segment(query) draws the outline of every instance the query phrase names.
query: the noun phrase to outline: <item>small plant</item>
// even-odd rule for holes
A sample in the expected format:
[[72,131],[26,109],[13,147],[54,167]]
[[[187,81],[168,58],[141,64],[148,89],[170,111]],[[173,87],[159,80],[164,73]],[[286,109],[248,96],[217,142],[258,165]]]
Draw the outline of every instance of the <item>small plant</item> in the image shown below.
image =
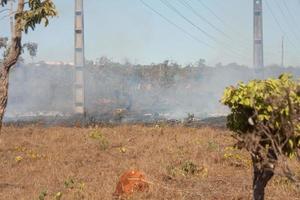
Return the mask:
[[61,200],[62,196],[62,194],[63,193],[60,192],[56,193],[54,199],[57,200]]
[[47,191],[45,190],[41,192],[39,196],[39,200],[45,200],[45,199],[47,195]]
[[93,130],[89,135],[90,138],[98,141],[99,142],[99,146],[100,150],[104,150],[103,151],[108,149],[109,145],[109,141],[107,139],[101,132],[97,130]]
[[76,191],[74,194],[73,199],[80,200],[84,200],[85,198],[84,194],[80,191]]
[[115,121],[120,122],[121,122],[124,117],[125,119],[126,111],[128,110],[124,109],[120,109],[122,108],[114,110],[113,114]]
[[85,187],[85,183],[84,182],[80,182],[82,183],[79,183],[79,190],[82,191],[83,191]]
[[109,143],[107,139],[106,138],[102,138],[99,142],[99,148],[104,151],[108,149],[109,145]]
[[251,160],[240,154],[236,148],[232,147],[226,147],[224,151],[224,153],[223,157],[225,160],[230,162],[230,164],[236,167],[250,167],[251,165]]
[[188,116],[184,119],[185,123],[192,123],[195,119],[195,115],[193,113],[189,113],[187,114]]
[[176,167],[172,165],[168,165],[166,168],[167,172],[168,175],[174,177],[177,175],[178,171]]
[[[170,165],[168,165],[166,169],[169,176],[176,177],[177,175],[181,175],[186,177],[187,176],[195,176],[200,174],[204,169],[199,169],[197,165],[191,161],[185,161],[178,166]],[[206,171],[205,173],[207,173]]]
[[26,153],[29,158],[33,160],[41,159],[46,157],[46,155],[42,154],[40,154],[32,150],[28,150],[27,152],[26,150]]
[[99,138],[103,137],[101,132],[98,130],[94,130],[89,133],[89,137],[92,139],[101,139]]
[[65,188],[72,189],[75,187],[75,183],[74,179],[70,178],[68,179],[64,182],[64,184]]
[[19,162],[25,158],[25,157],[34,160],[45,158],[46,158],[46,155],[42,154],[39,153],[31,149],[29,149],[25,147],[19,146],[17,146],[13,149],[17,152],[22,154],[24,156],[18,156],[14,159],[18,162]]
[[208,150],[213,151],[220,149],[219,148],[219,144],[214,141],[208,141]]
[[15,149],[15,151],[20,152],[25,152],[27,150],[26,147],[18,146],[16,146]]
[[289,188],[294,186],[294,185],[288,178],[284,177],[275,177],[274,182],[273,180],[274,185],[278,186],[282,188]]
[[23,159],[23,157],[21,156],[16,156],[15,159],[16,162],[21,162]]
[[127,149],[124,147],[120,147],[119,149],[121,153],[126,153]]
[[[78,180],[77,181],[73,178],[69,178],[65,180],[64,183],[64,187],[67,189],[75,190],[78,191],[78,190],[82,192],[83,191],[85,187],[85,183]],[[55,195],[60,196],[58,195],[62,196],[62,193],[60,192]]]
[[181,167],[182,172],[187,176],[188,175],[196,175],[199,171],[197,165],[195,164],[191,161],[187,161],[183,163]]

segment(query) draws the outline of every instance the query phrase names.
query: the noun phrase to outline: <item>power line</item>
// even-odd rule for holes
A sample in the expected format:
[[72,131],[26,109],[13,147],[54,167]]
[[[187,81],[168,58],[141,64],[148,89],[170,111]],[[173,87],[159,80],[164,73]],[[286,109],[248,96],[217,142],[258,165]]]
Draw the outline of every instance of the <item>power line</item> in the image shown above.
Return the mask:
[[285,8],[288,12],[289,14],[292,18],[294,22],[296,21],[294,17],[294,16],[289,8],[289,7],[285,1],[282,1]]
[[[206,9],[221,23],[225,26],[228,26],[232,31],[236,33],[236,34],[241,36],[242,35],[240,31],[234,30],[236,29],[220,17],[208,6],[201,0],[195,0],[200,4]],[[251,44],[249,43],[247,44],[245,43],[247,46]]]
[[295,48],[297,49],[297,48],[294,44],[289,38],[283,28],[279,22],[279,21],[275,15],[267,0],[265,0],[266,5],[271,14],[272,17],[278,26],[281,31],[286,37],[286,38],[291,45]]
[[275,3],[279,9],[283,17],[283,18],[287,18],[287,20],[285,20],[287,25],[290,29],[291,32],[297,41],[298,41],[298,38],[296,33],[294,32],[293,25],[291,27],[290,20],[289,22],[288,18],[282,8],[278,1],[279,0],[275,0]]
[[267,0],[265,0],[266,5],[268,9],[269,10],[272,17],[278,26],[278,27],[281,31],[285,37],[287,42],[293,47],[293,48],[298,50],[297,46],[291,41],[287,34],[284,30],[275,14],[272,9],[270,5]]
[[197,2],[198,2],[212,14],[218,21],[224,24],[226,24],[226,22],[221,18],[209,7],[205,4],[204,4],[202,0],[197,0]]
[[148,4],[146,3],[142,0],[140,0],[141,3],[149,9],[159,16],[167,22],[175,27],[184,33],[188,36],[193,39],[199,43],[203,44],[208,47],[213,48],[212,46],[211,46],[207,43],[198,39],[197,37],[191,34],[183,28],[178,25],[160,13]]
[[[182,13],[166,0],[160,0],[163,4],[171,10],[173,11],[186,21],[198,30],[208,37],[216,43],[222,43],[220,42],[216,39],[216,38],[205,31],[200,27],[193,22],[182,14]],[[241,56],[243,58],[245,58],[245,56],[240,54],[239,53],[238,51],[236,52],[231,49],[227,46],[227,49],[231,51],[233,54]],[[224,45],[223,43],[222,45]]]
[[[163,15],[158,11],[148,4],[143,0],[140,0],[141,3],[146,7],[156,14],[164,20],[170,24],[175,27],[179,30],[184,33],[191,38],[199,43],[203,44],[207,46],[212,49],[216,49],[209,44],[201,40],[187,31],[183,28],[172,21],[168,18]],[[233,56],[227,53],[229,52],[226,51],[224,51],[224,55],[225,54],[229,56]],[[234,55],[236,55],[235,53]]]
[[[240,39],[240,38],[241,36],[246,40],[240,40],[240,42],[244,44],[247,49],[250,49],[249,45],[250,46],[251,44],[249,39],[249,43],[248,43],[244,41],[248,41],[248,37],[247,39],[240,31],[235,29],[231,24],[227,22],[222,18],[218,16],[214,10],[209,7],[203,0],[194,0],[203,7],[213,15],[223,26],[228,27],[232,30],[232,34],[233,33],[240,36],[240,37],[239,37],[235,39]],[[275,57],[275,53],[271,52],[267,53],[269,54],[273,54]],[[265,51],[269,52],[268,51],[265,47],[264,51]],[[193,0],[189,0],[191,1]],[[300,3],[300,0],[299,1]]]
[[189,19],[182,14],[181,12],[168,2],[163,0],[160,0],[163,4],[176,13],[186,21],[201,32],[208,37],[214,41],[217,42],[217,39],[213,36],[211,35],[207,32],[194,23]]
[[211,27],[216,31],[223,35],[225,37],[229,39],[231,39],[230,36],[229,36],[223,31],[218,28],[208,20],[197,12],[187,1],[183,0],[182,1],[180,0],[176,0],[179,2],[188,9],[189,9],[197,16],[202,20],[204,21]]
[[294,16],[286,2],[287,1],[282,1],[284,5],[284,6],[291,17],[293,21],[295,26],[293,26],[298,28],[297,24],[296,26],[297,22],[297,21]]
[[[211,27],[216,31],[225,37],[232,42],[233,42],[237,41],[231,38],[233,37],[231,37],[223,31],[221,30],[208,20],[204,17],[197,11],[185,0],[177,0],[177,1],[188,9],[190,10],[198,17],[202,20],[204,21]],[[244,47],[244,49],[250,50],[249,49],[248,47]],[[243,49],[243,47],[241,48]]]

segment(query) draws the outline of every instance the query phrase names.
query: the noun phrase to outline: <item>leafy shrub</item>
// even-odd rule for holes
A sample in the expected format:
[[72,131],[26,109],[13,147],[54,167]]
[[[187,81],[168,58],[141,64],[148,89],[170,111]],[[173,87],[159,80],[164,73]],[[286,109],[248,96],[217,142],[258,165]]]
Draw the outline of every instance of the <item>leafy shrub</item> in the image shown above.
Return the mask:
[[39,200],[45,200],[45,199],[47,195],[47,191],[45,190],[46,191],[42,191],[39,195]]
[[168,176],[169,175],[173,177],[176,177],[177,175],[188,176],[194,176],[199,175],[199,173],[203,171],[204,168],[199,169],[199,167],[193,162],[189,160],[183,162],[181,162],[180,165],[175,166],[173,165],[168,165],[166,169],[167,169]]
[[183,163],[181,167],[181,169],[185,175],[194,175],[198,173],[199,171],[197,165],[195,164],[191,161],[187,161]]
[[254,200],[260,200],[264,199],[264,189],[268,182],[273,176],[276,168],[282,163],[281,167],[284,174],[292,180],[296,180],[293,174],[287,164],[286,157],[292,157],[296,155],[299,157],[298,151],[300,147],[300,85],[299,81],[295,81],[291,75],[287,74],[283,74],[277,79],[272,78],[265,80],[253,80],[246,84],[241,82],[235,87],[227,87],[222,98],[222,103],[230,108],[231,112],[227,118],[227,125],[229,129],[233,131],[233,137],[238,140],[237,147],[242,148],[246,148],[251,154],[254,171],[253,181],[254,195]]
[[90,138],[98,141],[99,143],[99,148],[102,150],[107,150],[109,146],[109,142],[105,136],[99,131],[97,130],[93,130],[95,131],[92,131],[89,135]]
[[221,102],[226,105],[231,109],[231,113],[227,118],[227,126],[238,135],[240,136],[255,132],[267,132],[265,133],[260,133],[260,144],[264,147],[270,147],[272,142],[268,134],[272,134],[277,143],[283,145],[282,149],[285,155],[292,156],[300,146],[300,125],[298,116],[300,112],[300,85],[298,81],[294,81],[291,75],[283,74],[278,79],[256,80],[251,81],[247,84],[239,83],[237,87],[228,87],[225,92]]
[[66,180],[65,180],[64,184],[65,188],[73,189],[75,185],[75,183],[74,179],[70,178]]

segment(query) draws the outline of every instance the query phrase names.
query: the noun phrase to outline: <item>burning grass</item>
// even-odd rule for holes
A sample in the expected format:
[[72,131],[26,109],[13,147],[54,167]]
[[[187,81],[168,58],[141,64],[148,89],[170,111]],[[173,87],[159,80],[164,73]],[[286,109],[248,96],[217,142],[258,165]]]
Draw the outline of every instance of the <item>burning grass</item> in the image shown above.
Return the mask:
[[[123,125],[114,127],[86,128],[64,128],[60,127],[46,128],[35,126],[28,126],[21,128],[5,127],[1,136],[0,151],[0,199],[54,199],[58,200],[63,199],[77,200],[82,199],[112,199],[119,177],[123,172],[132,169],[142,170],[151,184],[148,193],[137,194],[131,199],[153,199],[157,200],[174,199],[195,199],[214,200],[229,199],[236,200],[251,199],[252,170],[249,155],[245,152],[241,152],[231,147],[234,142],[226,131],[212,128],[189,128],[178,125],[172,126],[157,125],[152,126],[132,125]],[[267,190],[267,199],[277,200],[286,199],[299,199],[300,194],[288,180],[278,177],[273,179]]]

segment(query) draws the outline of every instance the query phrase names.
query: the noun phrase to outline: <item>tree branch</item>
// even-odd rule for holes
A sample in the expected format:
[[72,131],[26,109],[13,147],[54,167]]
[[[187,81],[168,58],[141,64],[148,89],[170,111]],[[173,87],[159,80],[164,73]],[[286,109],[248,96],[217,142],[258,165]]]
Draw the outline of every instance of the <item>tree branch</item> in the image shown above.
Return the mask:
[[[21,53],[21,49],[22,47],[21,43],[22,35],[22,30],[21,28],[22,20],[21,18],[17,18],[14,25],[15,27],[13,36],[11,40],[11,47],[7,56],[4,60],[3,65],[2,63],[3,67],[1,69],[3,74],[1,75],[7,75],[11,67],[17,62],[18,58]],[[16,10],[17,15],[19,13],[21,14],[24,10],[24,0],[19,0],[18,5],[17,12]]]

